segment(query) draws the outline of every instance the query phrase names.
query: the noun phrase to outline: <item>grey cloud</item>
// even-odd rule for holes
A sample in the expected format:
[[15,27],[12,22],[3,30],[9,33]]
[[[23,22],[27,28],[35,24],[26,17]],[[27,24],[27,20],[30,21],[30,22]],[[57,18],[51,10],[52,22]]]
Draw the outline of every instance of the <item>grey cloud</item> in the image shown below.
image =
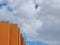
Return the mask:
[[[48,43],[50,43],[50,45],[60,45],[60,8],[59,8],[60,6],[59,6],[60,5],[60,1],[59,0],[46,0],[42,3],[42,9],[40,10],[40,13],[38,13],[37,19],[40,19],[43,23],[42,29],[40,29],[38,30],[38,34],[40,34],[38,35],[38,39],[45,41],[45,42],[47,41]],[[59,4],[57,5],[57,3]],[[56,42],[53,41],[56,41]],[[59,1],[59,2],[58,2]],[[50,41],[50,42],[49,41]],[[51,42],[51,43],[50,43]],[[57,43],[56,43],[57,42]]]

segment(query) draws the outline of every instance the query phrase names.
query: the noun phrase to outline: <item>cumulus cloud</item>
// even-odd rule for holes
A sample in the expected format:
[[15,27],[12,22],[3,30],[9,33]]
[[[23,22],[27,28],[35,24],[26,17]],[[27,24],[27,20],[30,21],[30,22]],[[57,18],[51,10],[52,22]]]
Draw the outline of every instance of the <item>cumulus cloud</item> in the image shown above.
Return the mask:
[[[21,31],[23,34],[24,32],[27,37],[27,41],[37,41],[35,40],[40,41],[50,44],[48,45],[60,45],[60,34],[59,36],[60,32],[60,0],[6,0],[8,2],[6,6],[3,6],[0,10],[0,21],[10,21],[12,23],[17,23],[21,29]],[[35,5],[38,4],[39,5],[38,9],[35,9]],[[2,2],[5,0],[2,1],[1,2],[2,5]]]
[[[23,27],[23,30],[27,36],[27,38],[30,41],[30,40],[38,40],[38,41],[42,41],[43,42],[49,43],[50,45],[60,45],[60,37],[59,34],[60,34],[60,21],[59,20],[60,20],[60,13],[59,12],[60,12],[60,8],[59,8],[60,6],[59,6],[60,1],[58,0],[58,1],[57,0],[45,0],[45,1],[42,1],[40,8],[41,7],[41,9],[37,11],[37,13],[34,14],[34,12],[33,13],[31,13],[31,15],[29,16],[29,15],[28,15],[30,18],[29,19],[30,22],[23,25],[25,25],[25,28]],[[30,16],[32,15],[33,17],[32,20],[31,20],[31,17]],[[36,22],[34,21],[35,18]],[[38,25],[35,24],[38,23]],[[31,21],[33,21],[31,22]],[[39,21],[41,21],[39,22]],[[32,22],[34,22],[32,23]],[[26,25],[27,24],[27,26]],[[32,10],[31,11],[32,11]],[[29,13],[30,13],[30,12]],[[28,13],[27,13],[28,14]],[[31,20],[31,21],[30,21]],[[32,24],[32,25],[31,25]],[[29,29],[29,30],[28,30]]]

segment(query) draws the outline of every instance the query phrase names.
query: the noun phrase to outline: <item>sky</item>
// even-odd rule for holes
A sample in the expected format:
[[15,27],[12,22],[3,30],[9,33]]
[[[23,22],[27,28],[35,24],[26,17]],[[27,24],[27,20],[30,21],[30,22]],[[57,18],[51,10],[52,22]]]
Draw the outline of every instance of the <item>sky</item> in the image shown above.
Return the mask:
[[9,21],[11,23],[17,23],[18,25],[21,30],[21,32],[25,40],[26,44],[27,45],[60,45],[60,0],[0,0],[0,21]]

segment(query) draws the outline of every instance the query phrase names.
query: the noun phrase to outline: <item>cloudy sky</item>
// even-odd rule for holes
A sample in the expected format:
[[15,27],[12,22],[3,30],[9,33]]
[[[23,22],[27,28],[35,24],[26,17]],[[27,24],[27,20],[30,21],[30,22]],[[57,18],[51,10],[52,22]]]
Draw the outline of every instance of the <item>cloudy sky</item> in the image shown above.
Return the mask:
[[17,23],[21,30],[21,32],[23,35],[23,36],[25,39],[27,45],[60,45],[60,0],[0,0],[0,21],[9,21],[11,23]]

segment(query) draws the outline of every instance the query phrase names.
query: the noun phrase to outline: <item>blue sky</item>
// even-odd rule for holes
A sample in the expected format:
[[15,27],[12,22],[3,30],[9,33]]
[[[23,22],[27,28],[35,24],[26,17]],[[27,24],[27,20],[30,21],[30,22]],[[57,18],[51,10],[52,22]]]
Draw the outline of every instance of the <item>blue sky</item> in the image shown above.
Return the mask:
[[9,21],[11,23],[17,23],[20,29],[21,29],[21,34],[22,32],[23,36],[25,39],[27,45],[60,45],[60,0],[0,0],[0,21]]
[[27,37],[24,33],[23,36],[26,43],[26,45],[50,45],[48,44],[43,42],[37,41],[27,41],[26,37],[27,39]]
[[34,42],[30,42],[28,40],[26,44],[29,45],[49,45],[38,41]]

